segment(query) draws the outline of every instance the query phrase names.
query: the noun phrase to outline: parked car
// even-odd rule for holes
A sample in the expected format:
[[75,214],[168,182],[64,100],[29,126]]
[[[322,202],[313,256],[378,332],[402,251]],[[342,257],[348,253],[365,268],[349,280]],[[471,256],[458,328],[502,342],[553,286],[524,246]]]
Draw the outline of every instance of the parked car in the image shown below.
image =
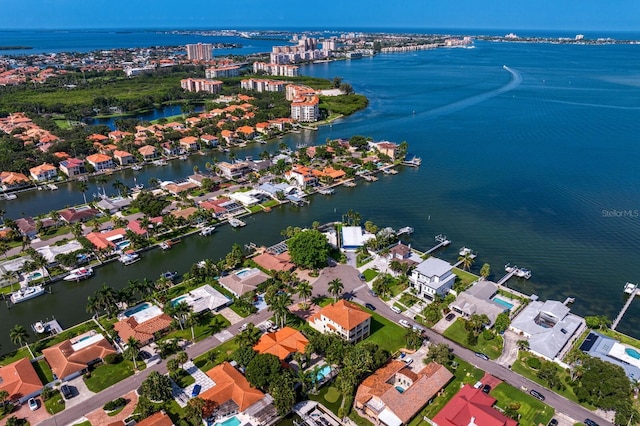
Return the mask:
[[408,357],[407,356],[404,360],[404,362],[408,365],[410,365],[413,361],[413,359]]
[[370,289],[369,292],[372,296],[377,297],[377,293],[374,290]]
[[474,385],[473,387],[476,389],[480,389],[483,385],[484,384],[480,381],[477,381]]
[[558,424],[558,420],[554,418],[552,418],[548,424],[548,426],[557,426]]
[[28,401],[29,410],[34,411],[38,409],[38,403],[36,399],[34,398],[30,398]]
[[60,387],[60,391],[62,394],[64,399],[68,399],[67,400],[73,397],[73,393],[71,389],[68,385],[64,384]]
[[199,395],[199,394],[201,390],[201,385],[199,384],[195,384],[193,389],[192,392],[191,397],[193,398]]
[[376,310],[376,307],[373,305],[369,303],[366,303],[365,306],[368,309],[374,311]]
[[451,321],[456,317],[454,313],[451,313],[447,314],[445,318],[447,322],[448,321]]
[[485,384],[482,388],[482,392],[486,394],[490,394],[489,393],[491,390],[491,386],[487,384]]
[[399,308],[395,306],[393,306],[392,305],[391,310],[394,312],[399,314],[402,313],[402,310]]
[[584,422],[587,426],[600,426],[597,423],[592,420],[587,418]]
[[400,322],[398,323],[404,327],[408,328],[410,327],[410,323],[406,320],[405,319],[401,319],[397,322]]
[[545,399],[544,395],[537,391],[532,389],[529,393],[534,397],[542,401],[546,400]]
[[359,274],[359,279],[362,281],[366,281],[366,279],[364,275],[363,274]]
[[239,329],[241,331],[243,331],[247,329],[248,325],[248,323],[246,323],[242,325],[241,326]]
[[491,359],[485,354],[480,352],[475,352],[475,355],[480,358],[487,361]]

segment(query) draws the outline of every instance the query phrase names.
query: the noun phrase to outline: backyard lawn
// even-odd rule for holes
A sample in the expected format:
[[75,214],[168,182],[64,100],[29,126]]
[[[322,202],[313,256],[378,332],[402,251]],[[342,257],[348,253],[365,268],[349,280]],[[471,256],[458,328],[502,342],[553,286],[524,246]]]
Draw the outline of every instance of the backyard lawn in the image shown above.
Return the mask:
[[540,424],[548,424],[555,412],[553,408],[547,405],[533,397],[505,383],[502,383],[490,391],[490,395],[497,399],[496,405],[502,409],[506,409],[510,404],[515,403],[521,405],[517,411],[520,415],[519,424],[523,426],[536,426]]
[[458,319],[444,332],[444,336],[452,340],[465,347],[475,351],[485,353],[490,359],[496,359],[501,355],[503,347],[503,341],[502,336],[497,336],[492,340],[485,340],[481,333],[478,338],[478,343],[474,346],[467,345],[467,338],[468,332],[465,328],[463,319]]
[[[535,356],[527,352],[523,352],[521,351],[518,356],[518,360],[515,361],[512,366],[512,370],[517,373],[545,387],[548,386],[546,380],[542,379],[537,376],[537,371],[528,365],[527,364],[527,359]],[[574,402],[578,402],[578,399],[570,386],[566,386],[566,388],[562,390],[553,390],[557,393]],[[564,369],[558,368],[558,373],[561,378],[563,383],[567,383],[569,374]],[[592,409],[595,407],[587,407]]]
[[453,268],[452,272],[457,276],[456,282],[459,282],[466,288],[472,283],[480,278],[480,277],[470,272],[457,268]]
[[[134,369],[133,362],[128,360],[124,360],[116,364],[101,364],[91,371],[90,377],[84,379],[86,385],[89,390],[95,393],[99,392],[128,377],[134,374]],[[141,361],[137,363],[139,367],[145,363]]]
[[[194,331],[195,340],[196,342],[217,333],[230,325],[230,322],[220,314],[214,315],[210,313],[206,313],[199,317],[193,331]],[[176,339],[191,340],[192,336],[191,329],[190,327],[186,327],[182,330],[179,329],[170,333],[164,338],[161,340]]]
[[366,281],[368,282],[374,279],[379,273],[375,270],[370,268],[363,271],[362,275],[363,274]]
[[375,313],[372,313],[371,328],[371,335],[365,340],[377,343],[381,347],[393,354],[401,348],[406,347],[405,335],[406,329],[399,325]]
[[65,402],[61,395],[59,391],[56,390],[47,401],[44,401],[44,404],[48,413],[55,414],[65,409]]

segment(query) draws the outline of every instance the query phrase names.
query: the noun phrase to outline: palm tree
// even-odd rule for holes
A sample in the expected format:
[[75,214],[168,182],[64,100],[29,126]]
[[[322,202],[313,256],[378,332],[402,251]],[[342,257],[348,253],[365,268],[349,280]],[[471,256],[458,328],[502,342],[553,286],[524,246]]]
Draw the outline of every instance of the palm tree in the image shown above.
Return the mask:
[[336,302],[338,297],[342,292],[344,288],[344,286],[342,282],[339,278],[338,278],[331,280],[328,284],[328,292],[334,296],[334,303]]
[[0,255],[4,255],[6,259],[8,257],[7,254],[10,248],[9,244],[5,241],[4,240],[0,240]]
[[128,357],[129,355],[132,359],[134,364],[134,369],[137,370],[137,363],[136,361],[138,356],[140,352],[139,348],[140,344],[140,342],[132,336],[130,336],[127,341],[127,348],[125,352],[126,352]]
[[463,270],[467,270],[471,267],[474,262],[474,259],[471,253],[465,253],[465,254],[458,257],[458,261],[462,263]]
[[252,323],[247,323],[246,328],[237,335],[236,339],[240,347],[245,346],[251,347],[255,345],[259,339],[262,333],[263,332]]
[[183,365],[189,360],[189,356],[188,355],[185,351],[182,351],[178,353],[177,352],[176,359],[180,365],[181,368],[183,368]]
[[18,346],[22,346],[23,343],[26,347],[31,355],[31,358],[35,358],[27,342],[29,335],[26,329],[21,325],[17,324],[10,330],[10,339],[12,343]]
[[186,301],[182,301],[177,304],[173,305],[171,303],[167,303],[172,306],[170,310],[173,317],[177,320],[179,324],[181,329],[184,329],[184,323],[191,310],[190,306]]
[[84,201],[84,204],[87,204],[86,193],[86,192],[88,189],[88,185],[86,181],[79,181],[77,185],[78,186],[78,190],[82,192]]
[[126,196],[128,191],[128,187],[125,184],[118,180],[116,180],[112,183],[112,187],[117,190],[120,194],[122,196]]
[[312,287],[309,282],[305,280],[300,283],[297,288],[297,295],[303,299],[304,306],[308,308],[308,300],[310,296],[311,298],[312,292]]

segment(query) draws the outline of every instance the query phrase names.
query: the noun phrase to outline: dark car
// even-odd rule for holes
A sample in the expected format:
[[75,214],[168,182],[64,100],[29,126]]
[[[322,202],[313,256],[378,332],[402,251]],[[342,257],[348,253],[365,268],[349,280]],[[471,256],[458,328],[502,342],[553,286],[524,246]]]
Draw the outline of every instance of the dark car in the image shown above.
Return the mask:
[[199,384],[195,384],[193,389],[192,392],[192,398],[198,396],[201,390],[201,385]]
[[68,385],[65,384],[60,387],[60,391],[62,394],[64,399],[69,399],[73,397],[73,393],[71,389]]
[[376,307],[373,305],[369,303],[366,303],[365,306],[368,309],[374,311],[376,310]]
[[537,391],[532,389],[529,393],[534,397],[542,401],[546,400],[545,399],[544,395]]
[[475,355],[480,358],[487,361],[491,359],[485,354],[480,352],[475,352]]
[[597,423],[592,420],[587,418],[584,422],[587,426],[600,426]]
[[484,394],[489,394],[489,393],[491,390],[491,386],[487,384],[485,384],[482,389],[482,392],[486,393]]
[[451,321],[455,318],[455,314],[454,313],[450,313],[445,317],[446,321]]
[[557,426],[558,424],[558,420],[554,418],[553,419],[552,418],[548,424],[548,426]]
[[359,279],[362,281],[366,281],[366,279],[364,275],[363,274],[359,274]]

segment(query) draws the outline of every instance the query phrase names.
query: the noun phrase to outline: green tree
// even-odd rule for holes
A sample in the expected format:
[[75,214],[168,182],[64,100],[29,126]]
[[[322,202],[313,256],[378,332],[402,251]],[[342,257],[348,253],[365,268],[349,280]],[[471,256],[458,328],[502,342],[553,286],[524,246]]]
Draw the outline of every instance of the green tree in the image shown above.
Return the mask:
[[474,259],[471,254],[472,253],[465,253],[465,254],[458,257],[458,261],[462,263],[461,264],[463,268],[463,270],[468,270],[473,264],[475,260]]
[[250,361],[255,357],[257,353],[249,346],[241,346],[235,351],[231,354],[231,358],[235,361],[241,366],[246,368]]
[[140,343],[134,336],[130,336],[127,341],[127,348],[125,352],[125,356],[132,359],[134,365],[134,369],[137,370],[137,359],[139,355],[140,351]]
[[482,267],[481,266],[480,274],[483,279],[485,279],[489,276],[491,271],[490,266],[488,263],[484,263]]
[[160,401],[164,402],[172,399],[172,389],[171,380],[166,376],[162,375],[156,371],[152,371],[146,379],[142,383],[140,389],[141,395],[142,395],[148,398],[152,401]]
[[334,301],[335,303],[342,292],[344,288],[344,286],[342,282],[339,278],[335,278],[328,283],[328,290],[330,294],[334,296]]
[[278,379],[272,382],[269,388],[269,394],[274,398],[274,405],[279,415],[283,416],[290,412],[294,405],[296,399],[295,382],[290,373],[286,372]]
[[530,345],[528,341],[529,340],[518,340],[517,343],[518,349],[521,350],[529,350]]
[[290,256],[293,263],[300,267],[310,269],[318,269],[326,266],[329,257],[330,247],[326,238],[323,234],[316,230],[305,230],[296,234],[287,241]]
[[407,348],[416,350],[420,348],[422,344],[423,339],[420,331],[410,328],[405,331],[405,340]]
[[505,312],[503,312],[497,316],[494,324],[494,328],[497,333],[504,333],[510,325],[510,321],[509,314]]
[[303,299],[303,303],[305,308],[309,307],[308,301],[309,299],[312,295],[312,291],[313,289],[311,285],[308,281],[305,280],[299,283],[296,289],[296,291],[298,296]]
[[177,373],[180,368],[179,364],[176,358],[174,357],[167,360],[167,370],[168,370],[171,377],[175,378]]
[[263,390],[267,390],[270,383],[276,381],[280,380],[282,368],[279,358],[272,354],[265,354],[257,354],[248,364],[245,373],[246,378],[253,386]]
[[253,323],[247,323],[247,327],[237,335],[236,340],[238,342],[239,346],[243,346],[252,347],[257,343],[262,333],[260,329],[256,327]]
[[16,324],[10,331],[10,339],[12,343],[18,346],[22,346],[24,344],[28,350],[32,358],[35,358],[27,342],[29,335],[26,329],[22,325]]
[[442,365],[448,365],[453,359],[452,350],[447,344],[443,343],[433,344],[429,346],[429,350],[427,356],[424,360],[425,363],[435,362]]

